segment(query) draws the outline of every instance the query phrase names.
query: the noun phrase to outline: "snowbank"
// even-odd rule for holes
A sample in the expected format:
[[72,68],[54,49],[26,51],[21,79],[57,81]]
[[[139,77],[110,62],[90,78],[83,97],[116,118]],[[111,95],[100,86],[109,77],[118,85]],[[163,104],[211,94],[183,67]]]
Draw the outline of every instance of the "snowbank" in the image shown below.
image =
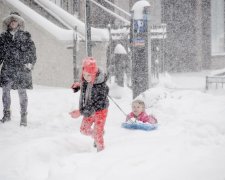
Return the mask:
[[[225,177],[224,166],[225,168],[225,128],[224,121],[225,113],[224,109],[225,105],[225,92],[219,96],[215,90],[213,93],[205,93],[198,90],[189,90],[169,89],[169,84],[177,84],[177,77],[182,77],[183,82],[188,83],[187,76],[183,76],[179,74],[179,76],[172,76],[173,81],[167,83],[167,87],[160,86],[147,90],[144,94],[139,97],[144,99],[147,105],[146,111],[158,118],[159,124],[158,130],[148,132],[127,130],[120,127],[121,123],[125,120],[125,116],[111,100],[105,130],[105,137],[106,149],[98,154],[93,146],[93,140],[80,134],[79,129],[81,118],[77,119],[71,119],[68,112],[78,107],[79,99],[79,93],[75,94],[69,89],[39,87],[35,87],[33,91],[29,91],[29,104],[28,127],[19,127],[20,114],[19,101],[17,91],[12,91],[12,120],[4,124],[0,124],[0,146],[1,150],[0,157],[0,179],[5,180],[22,180],[26,179],[39,180],[77,180],[104,179],[111,180],[120,179],[163,180],[167,179],[180,180],[210,180],[214,179],[223,180]],[[131,110],[132,94],[131,90],[126,87],[120,88],[114,84],[110,84],[110,94],[123,110],[128,114]],[[121,95],[116,99],[114,95]],[[190,82],[189,87],[193,87]]]

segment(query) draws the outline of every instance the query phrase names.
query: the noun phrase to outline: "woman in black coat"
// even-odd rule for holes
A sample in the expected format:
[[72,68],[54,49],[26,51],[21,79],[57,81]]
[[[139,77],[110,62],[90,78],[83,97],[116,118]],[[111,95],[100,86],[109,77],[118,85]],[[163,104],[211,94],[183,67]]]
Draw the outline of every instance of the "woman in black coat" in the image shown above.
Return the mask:
[[24,30],[24,19],[17,12],[13,12],[7,17],[3,21],[3,30],[5,30],[0,36],[0,65],[2,64],[1,72],[0,77],[0,85],[3,91],[2,97],[3,105],[3,117],[1,121],[3,122],[11,120],[10,106],[11,104],[10,89],[18,90],[20,102],[21,110],[21,121],[20,125],[27,126],[27,106],[28,100],[27,96],[26,89],[33,89],[32,82],[32,76],[31,71],[36,61],[36,49],[33,41],[32,41],[30,33]]

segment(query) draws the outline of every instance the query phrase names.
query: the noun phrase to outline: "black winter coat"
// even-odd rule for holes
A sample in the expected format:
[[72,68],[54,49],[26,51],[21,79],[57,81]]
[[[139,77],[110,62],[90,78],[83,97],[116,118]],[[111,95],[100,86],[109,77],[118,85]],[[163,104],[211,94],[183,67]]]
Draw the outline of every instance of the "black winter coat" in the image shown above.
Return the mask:
[[0,65],[3,64],[2,67],[0,77],[0,85],[1,87],[6,86],[8,82],[12,82],[12,89],[16,89],[20,88],[25,89],[31,89],[33,88],[32,81],[32,77],[31,70],[27,69],[24,64],[31,63],[33,66],[36,62],[36,49],[34,43],[31,39],[31,37],[30,33],[22,30],[18,30],[15,34],[13,39],[13,35],[8,31],[4,32],[0,35]]
[[99,111],[105,109],[107,109],[109,105],[109,101],[107,96],[109,92],[109,89],[106,83],[107,79],[106,75],[99,71],[97,74],[95,81],[91,89],[91,96],[87,101],[85,105],[86,97],[86,91],[88,84],[84,79],[84,81],[81,86],[80,105],[79,109],[82,115],[83,115],[86,117],[87,117],[91,116],[94,112]]

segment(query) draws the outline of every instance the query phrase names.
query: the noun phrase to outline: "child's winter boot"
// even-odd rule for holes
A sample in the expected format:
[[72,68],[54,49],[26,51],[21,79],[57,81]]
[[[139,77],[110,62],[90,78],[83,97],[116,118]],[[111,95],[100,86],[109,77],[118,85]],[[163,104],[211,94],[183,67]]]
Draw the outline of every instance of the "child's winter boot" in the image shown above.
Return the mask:
[[93,147],[96,148],[97,148],[96,142],[94,140]]
[[[95,141],[94,140],[93,147],[96,148],[97,148],[97,145]],[[105,135],[105,129],[103,132],[103,135]]]
[[21,119],[20,126],[27,126],[27,112],[23,113],[21,113]]
[[11,119],[11,114],[10,110],[4,110],[3,113],[3,118],[1,120],[2,124],[3,123],[7,121],[10,121]]
[[100,146],[98,147],[97,148],[97,152],[99,152],[103,150],[104,150],[104,146]]

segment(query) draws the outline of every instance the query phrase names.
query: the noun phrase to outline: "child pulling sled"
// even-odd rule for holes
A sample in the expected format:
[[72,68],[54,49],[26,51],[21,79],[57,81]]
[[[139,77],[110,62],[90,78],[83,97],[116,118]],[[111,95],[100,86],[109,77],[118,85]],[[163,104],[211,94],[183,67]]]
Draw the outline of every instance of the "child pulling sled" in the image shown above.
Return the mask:
[[108,110],[109,102],[107,97],[109,90],[108,86],[106,84],[107,78],[105,74],[97,67],[96,61],[93,57],[88,57],[83,60],[81,82],[75,82],[72,86],[75,93],[80,90],[80,94],[79,109],[75,110],[70,113],[71,117],[76,118],[80,117],[82,114],[83,118],[82,123],[81,122],[80,132],[85,135],[90,136],[94,139],[94,143],[96,146],[98,152],[103,150],[105,148],[103,136],[104,132],[104,128]]

